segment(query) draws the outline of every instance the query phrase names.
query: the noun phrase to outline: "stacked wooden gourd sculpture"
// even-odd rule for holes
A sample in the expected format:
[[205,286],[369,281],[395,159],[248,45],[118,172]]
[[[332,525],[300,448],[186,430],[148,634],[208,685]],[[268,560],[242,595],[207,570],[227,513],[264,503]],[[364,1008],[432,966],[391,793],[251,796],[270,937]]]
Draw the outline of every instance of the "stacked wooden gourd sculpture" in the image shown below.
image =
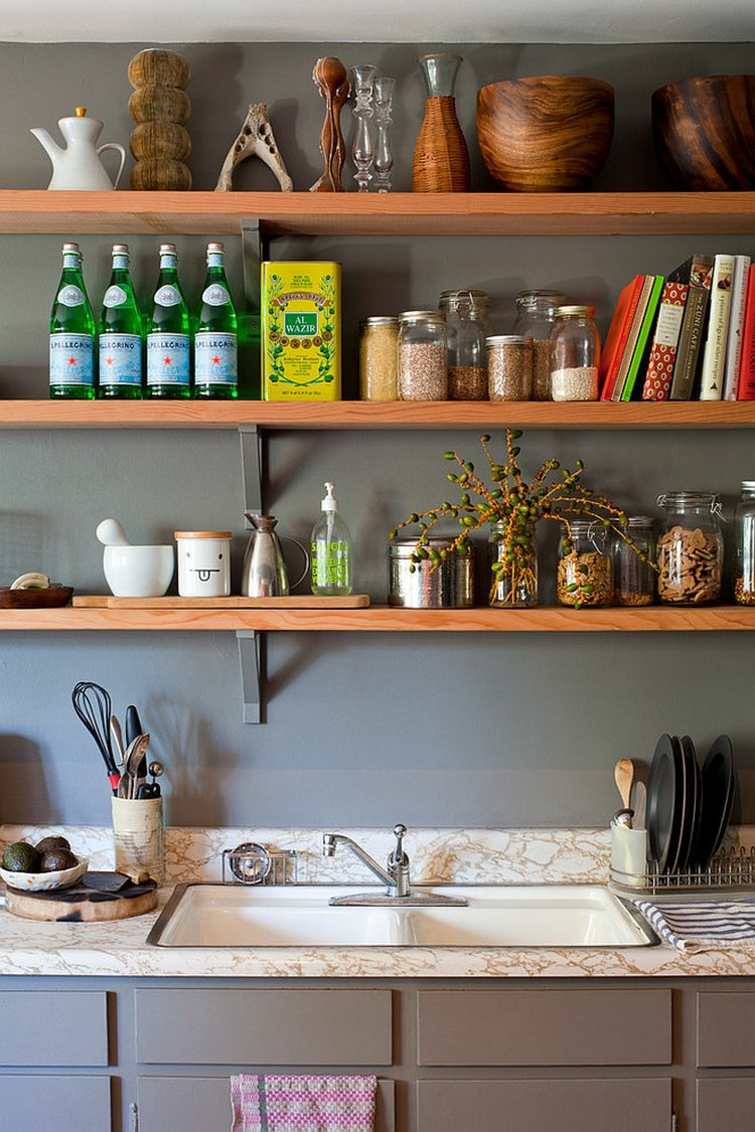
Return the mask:
[[138,190],[190,190],[192,183],[191,172],[185,163],[191,152],[191,141],[184,124],[190,118],[191,104],[185,89],[190,81],[190,66],[182,56],[170,51],[159,49],[147,49],[138,53],[129,63],[128,78],[134,89],[129,101],[129,112],[137,124],[130,137],[130,148],[135,161],[131,174],[131,188]]

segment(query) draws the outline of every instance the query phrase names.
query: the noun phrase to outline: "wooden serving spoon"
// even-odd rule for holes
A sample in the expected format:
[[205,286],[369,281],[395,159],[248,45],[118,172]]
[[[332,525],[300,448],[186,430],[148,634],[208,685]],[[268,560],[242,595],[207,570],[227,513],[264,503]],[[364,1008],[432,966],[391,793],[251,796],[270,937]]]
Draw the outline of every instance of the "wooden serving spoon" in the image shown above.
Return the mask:
[[616,761],[614,772],[615,782],[621,798],[623,809],[630,809],[630,800],[635,777],[635,765],[633,760],[628,758],[622,758]]

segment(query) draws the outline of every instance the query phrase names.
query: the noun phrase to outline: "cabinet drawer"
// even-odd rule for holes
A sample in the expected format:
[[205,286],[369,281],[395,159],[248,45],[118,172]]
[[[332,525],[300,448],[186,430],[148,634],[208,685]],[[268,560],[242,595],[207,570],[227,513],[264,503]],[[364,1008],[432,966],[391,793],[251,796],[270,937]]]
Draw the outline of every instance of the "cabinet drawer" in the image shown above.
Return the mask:
[[664,1065],[671,1064],[671,991],[662,989],[634,990],[576,990],[421,991],[418,996],[418,1061],[424,1066],[563,1066]]
[[[183,1132],[225,1132],[229,1124],[230,1101],[229,1077],[143,1077],[139,1078],[139,1132],[164,1132],[168,1129],[179,1129]],[[394,1132],[395,1125],[394,1081],[382,1079],[378,1083],[376,1132]]]
[[390,1065],[392,1060],[392,1023],[391,992],[387,990],[292,989],[204,990],[145,989],[136,991],[137,1061],[148,1064],[203,1064],[313,1066]]
[[755,1078],[737,1079],[717,1078],[697,1082],[697,1132],[752,1132],[755,1119]]
[[111,1132],[110,1077],[78,1076],[0,1075],[0,1132],[99,1132]]
[[702,991],[697,996],[698,1043],[697,1048],[697,1065],[701,1067],[738,1067],[755,1066],[755,993],[740,992],[730,993]]
[[104,1066],[108,1065],[107,998],[105,992],[51,991],[22,991],[0,992],[0,1066],[14,1067],[79,1066]]
[[668,1132],[671,1122],[671,1083],[669,1079],[646,1079],[592,1080],[423,1081],[418,1084],[418,1132],[458,1132],[463,1129],[478,1132],[543,1132],[550,1130],[561,1132],[641,1132]]

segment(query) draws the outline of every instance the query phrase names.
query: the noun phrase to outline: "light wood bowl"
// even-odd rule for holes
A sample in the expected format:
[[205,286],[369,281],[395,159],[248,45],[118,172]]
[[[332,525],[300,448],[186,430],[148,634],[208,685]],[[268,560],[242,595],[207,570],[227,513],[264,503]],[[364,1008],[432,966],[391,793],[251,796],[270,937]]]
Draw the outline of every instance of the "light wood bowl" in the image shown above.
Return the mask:
[[675,185],[682,189],[709,191],[746,190],[755,188],[755,75],[720,75],[690,78],[662,86],[652,95],[652,119],[654,140],[659,158]]
[[583,189],[589,185],[601,170],[610,149],[614,124],[614,90],[608,83],[585,77],[548,75],[497,82],[481,87],[477,102],[477,127],[480,150],[491,176],[507,189],[526,192],[551,192]]

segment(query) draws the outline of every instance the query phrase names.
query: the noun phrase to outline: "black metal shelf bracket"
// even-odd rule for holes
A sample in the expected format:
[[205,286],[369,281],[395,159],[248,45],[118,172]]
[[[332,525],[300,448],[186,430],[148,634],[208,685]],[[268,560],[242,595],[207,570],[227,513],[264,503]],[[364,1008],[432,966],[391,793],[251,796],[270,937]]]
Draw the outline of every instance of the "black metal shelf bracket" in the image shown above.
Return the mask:
[[254,630],[236,630],[241,678],[242,706],[242,722],[246,724],[260,724],[264,722],[263,715],[263,634]]

